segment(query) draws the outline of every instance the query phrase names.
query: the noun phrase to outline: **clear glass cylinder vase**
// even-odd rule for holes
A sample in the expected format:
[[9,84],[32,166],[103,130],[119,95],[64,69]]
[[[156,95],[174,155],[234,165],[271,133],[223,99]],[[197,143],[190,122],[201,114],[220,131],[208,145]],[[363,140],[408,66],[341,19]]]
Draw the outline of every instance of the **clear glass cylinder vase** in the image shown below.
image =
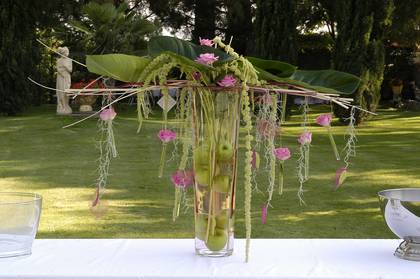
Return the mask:
[[236,91],[198,89],[193,93],[192,116],[194,140],[193,159],[195,182],[194,188],[195,196],[194,210],[195,214],[195,248],[198,255],[217,257],[229,256],[233,253],[235,201],[235,192],[237,176],[237,160],[238,138],[240,119],[240,93]]

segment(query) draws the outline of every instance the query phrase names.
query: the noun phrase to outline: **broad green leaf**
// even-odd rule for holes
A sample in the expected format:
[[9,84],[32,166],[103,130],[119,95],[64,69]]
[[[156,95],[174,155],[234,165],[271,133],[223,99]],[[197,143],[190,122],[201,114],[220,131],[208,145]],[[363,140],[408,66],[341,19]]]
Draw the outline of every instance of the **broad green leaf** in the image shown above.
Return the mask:
[[207,53],[213,53],[220,58],[219,59],[218,62],[224,62],[232,60],[230,56],[222,50],[207,46],[196,45],[196,44],[187,41],[172,37],[166,36],[159,36],[151,38],[148,44],[148,52],[151,57],[155,57],[164,52],[169,51],[178,55],[183,56],[190,59],[194,61],[200,54]]
[[90,72],[105,76],[111,77],[117,80],[128,82],[140,82],[139,77],[149,61],[147,58],[122,54],[107,54],[103,55],[87,55],[86,62],[87,67]]
[[354,75],[347,73],[334,70],[318,70],[314,71],[306,70],[297,70],[290,78],[294,80],[306,83],[310,85],[314,88],[321,92],[325,92],[325,88],[331,89],[343,94],[352,94],[358,87],[360,83],[360,78]]
[[280,77],[289,77],[294,73],[297,68],[297,67],[287,63],[279,61],[273,60],[267,60],[254,57],[247,57],[247,58],[254,66],[267,72],[273,75]]

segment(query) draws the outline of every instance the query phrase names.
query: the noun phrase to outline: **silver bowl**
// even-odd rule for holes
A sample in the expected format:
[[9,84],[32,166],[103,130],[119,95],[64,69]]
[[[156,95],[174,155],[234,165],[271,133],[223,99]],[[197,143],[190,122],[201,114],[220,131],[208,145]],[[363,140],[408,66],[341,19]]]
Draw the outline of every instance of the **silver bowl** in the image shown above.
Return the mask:
[[410,260],[420,261],[420,188],[405,188],[401,189],[393,189],[381,191],[378,194],[382,213],[388,226],[393,233],[403,240],[395,252],[394,255],[400,258]]

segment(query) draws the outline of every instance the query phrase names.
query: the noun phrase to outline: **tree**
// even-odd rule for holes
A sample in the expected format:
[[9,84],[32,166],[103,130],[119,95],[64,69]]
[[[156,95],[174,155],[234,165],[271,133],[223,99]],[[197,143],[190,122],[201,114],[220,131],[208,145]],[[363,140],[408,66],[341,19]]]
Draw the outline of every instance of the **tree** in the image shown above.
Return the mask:
[[297,2],[296,0],[256,0],[256,20],[255,24],[256,46],[256,54],[264,58],[281,60],[292,64],[296,63],[297,57]]
[[[337,30],[333,58],[333,64],[335,69],[351,73],[359,76],[362,80],[361,85],[354,95],[355,103],[365,109],[371,111],[376,111],[380,96],[380,90],[383,78],[385,57],[384,40],[387,29],[392,24],[393,0],[373,0],[369,1],[361,0],[336,0],[334,4],[333,8],[327,12],[335,15]],[[336,107],[335,112],[343,121],[346,117],[347,110]],[[362,112],[356,117],[359,122],[367,118],[368,114]]]
[[253,42],[254,37],[253,32],[252,15],[251,0],[226,0],[225,3],[227,11],[226,20],[227,21],[226,40],[228,41],[233,38],[232,42],[232,46],[238,53],[246,55],[252,52]]
[[85,38],[86,50],[88,54],[94,54],[115,53],[117,52],[131,54],[141,54],[146,48],[146,36],[152,35],[157,29],[153,23],[143,18],[143,16],[130,8],[127,2],[119,1],[117,7],[110,3],[101,3],[91,2],[82,8],[85,17],[78,21],[71,21],[72,26],[85,34]]
[[62,0],[51,1],[37,0],[30,1],[16,0],[5,0],[0,2],[0,24],[1,28],[0,41],[0,114],[13,115],[22,112],[24,108],[30,104],[39,103],[42,99],[41,97],[44,90],[29,82],[27,78],[31,77],[39,81],[43,82],[45,78],[41,73],[44,71],[43,67],[42,58],[43,48],[36,40],[43,29],[60,24],[67,15],[80,4]]

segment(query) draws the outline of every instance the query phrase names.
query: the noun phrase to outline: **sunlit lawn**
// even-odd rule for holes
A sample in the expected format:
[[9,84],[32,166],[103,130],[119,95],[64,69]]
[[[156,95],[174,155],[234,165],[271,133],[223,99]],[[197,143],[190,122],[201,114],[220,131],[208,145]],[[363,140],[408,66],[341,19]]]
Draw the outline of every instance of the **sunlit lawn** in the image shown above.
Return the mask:
[[[87,121],[77,126],[67,129],[60,128],[76,118],[59,117],[54,114],[54,107],[44,107],[31,109],[22,117],[0,118],[0,191],[33,191],[42,194],[44,198],[43,212],[38,237],[45,238],[137,238],[193,237],[192,210],[181,216],[176,223],[172,222],[173,187],[169,180],[169,173],[175,169],[175,163],[169,164],[163,179],[157,179],[157,167],[159,163],[160,145],[156,137],[159,124],[145,124],[141,134],[137,134],[134,108],[124,108],[115,122],[116,134],[119,156],[112,164],[108,190],[104,198],[108,211],[99,219],[89,211],[89,204],[93,197],[96,166],[98,152],[95,148],[96,120]],[[296,138],[300,131],[298,124],[299,116],[295,115],[284,129],[284,143],[292,149],[293,157],[286,164],[287,173],[284,196],[275,195],[266,225],[260,225],[260,208],[265,196],[255,193],[253,201],[253,237],[278,238],[386,238],[393,237],[385,225],[378,209],[376,193],[381,189],[420,186],[420,113],[382,110],[377,118],[359,128],[358,156],[354,161],[348,181],[338,192],[332,191],[335,170],[342,165],[334,159],[325,130],[312,124],[311,130],[314,134],[311,152],[311,179],[305,186],[305,196],[306,206],[300,206],[297,197],[296,161],[298,148]],[[242,182],[238,184],[236,231],[237,236],[244,237]],[[337,143],[342,147],[345,126],[336,126],[334,130]],[[311,120],[324,109],[318,107],[311,114]],[[264,189],[266,181],[260,177],[259,189]]]

